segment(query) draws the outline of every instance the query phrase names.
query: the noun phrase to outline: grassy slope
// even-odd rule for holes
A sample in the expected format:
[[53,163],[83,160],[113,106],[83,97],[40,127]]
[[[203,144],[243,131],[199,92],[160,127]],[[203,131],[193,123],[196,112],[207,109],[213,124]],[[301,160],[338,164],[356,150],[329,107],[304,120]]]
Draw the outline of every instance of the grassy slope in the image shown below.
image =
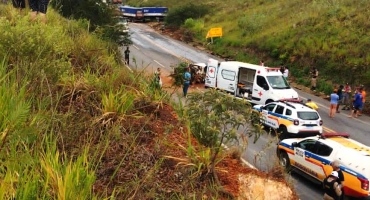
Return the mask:
[[[370,40],[367,34],[367,30],[370,25],[368,18],[370,11],[367,7],[368,1],[364,0],[355,1],[347,0],[312,0],[308,1],[292,0],[237,0],[233,1],[205,0],[202,4],[211,8],[212,12],[203,18],[204,22],[204,28],[198,38],[205,42],[203,38],[209,28],[222,26],[224,30],[224,37],[215,45],[210,47],[213,51],[238,60],[256,63],[261,59],[265,59],[268,66],[274,66],[282,64],[290,67],[298,82],[306,84],[310,81],[304,80],[309,68],[314,66],[319,69],[322,76],[336,84],[349,81],[353,84],[361,83],[370,86],[370,71],[368,72],[370,60],[370,56],[367,52],[370,46]],[[177,3],[161,0],[151,0],[143,4],[168,6],[170,9],[190,2],[196,3],[199,1],[189,0],[181,1]],[[323,87],[321,89],[331,90],[332,89]]]
[[[203,150],[183,127],[184,122],[178,120],[173,108],[167,104],[169,97],[167,93],[157,89],[152,83],[153,79],[140,72],[131,72],[119,63],[117,46],[100,40],[98,33],[90,34],[88,30],[89,24],[86,20],[75,21],[62,18],[52,8],[48,12],[48,23],[30,22],[26,12],[20,13],[11,6],[0,5],[0,101],[0,199],[182,199],[200,199],[206,196],[218,199],[226,199],[221,196],[219,188],[207,179],[202,171],[209,161],[208,149]],[[238,164],[238,156],[221,162],[226,169],[230,169],[229,164],[233,164],[233,175],[246,169]],[[238,189],[237,179],[225,172],[223,181],[237,193]],[[181,105],[177,108],[183,113],[184,109]],[[169,159],[164,156],[170,156],[176,159]]]

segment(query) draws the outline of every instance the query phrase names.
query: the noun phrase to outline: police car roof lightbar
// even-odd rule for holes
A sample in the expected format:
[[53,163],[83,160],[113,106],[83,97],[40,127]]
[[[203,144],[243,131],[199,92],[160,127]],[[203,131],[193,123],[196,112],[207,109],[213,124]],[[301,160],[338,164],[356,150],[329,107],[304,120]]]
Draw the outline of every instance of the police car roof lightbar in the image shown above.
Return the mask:
[[350,135],[347,133],[325,133],[321,134],[322,139],[323,138],[338,137],[342,137],[349,138]]

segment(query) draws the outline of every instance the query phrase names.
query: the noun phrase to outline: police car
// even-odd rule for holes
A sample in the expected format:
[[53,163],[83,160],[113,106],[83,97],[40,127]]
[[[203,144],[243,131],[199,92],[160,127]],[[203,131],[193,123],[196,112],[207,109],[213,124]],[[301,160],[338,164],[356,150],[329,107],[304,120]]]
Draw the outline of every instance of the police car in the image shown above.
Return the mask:
[[285,99],[278,101],[269,103],[265,105],[257,105],[253,106],[254,116],[257,115],[263,125],[270,127],[280,132],[280,139],[291,137],[305,137],[318,135],[322,133],[323,129],[323,122],[318,112],[310,107],[304,104],[300,101],[295,99]]
[[279,158],[280,164],[288,170],[294,169],[311,180],[321,183],[333,170],[330,164],[335,160],[339,161],[344,178],[343,191],[346,196],[356,197],[360,197],[364,199],[369,199],[370,195],[369,187],[370,173],[370,147],[364,145],[352,139],[350,139],[348,134],[334,133],[325,133],[320,136],[316,136],[304,138],[295,138],[285,139],[279,142],[277,148],[277,154]]

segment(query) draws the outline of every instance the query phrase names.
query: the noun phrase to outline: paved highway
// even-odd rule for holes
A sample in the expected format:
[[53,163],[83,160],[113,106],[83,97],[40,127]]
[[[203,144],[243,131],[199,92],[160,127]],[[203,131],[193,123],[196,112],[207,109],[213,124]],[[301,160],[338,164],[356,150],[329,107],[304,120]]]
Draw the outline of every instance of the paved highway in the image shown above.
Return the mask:
[[[208,58],[215,57],[200,50],[193,47],[160,34],[156,32],[148,26],[144,24],[140,24],[130,23],[130,29],[131,37],[134,44],[130,47],[131,53],[130,55],[135,61],[130,60],[130,67],[133,69],[144,70],[152,72],[158,67],[162,68],[164,75],[168,75],[172,70],[171,66],[175,65],[183,61],[196,62],[207,62]],[[341,132],[350,133],[351,138],[370,146],[370,117],[366,116],[362,116],[357,119],[348,118],[349,111],[344,111],[337,113],[334,119],[329,118],[329,102],[326,100],[296,89],[302,99],[310,98],[319,105],[319,112],[324,122],[324,132]],[[258,168],[263,171],[269,170],[272,166],[276,165],[277,159],[275,152],[276,148],[276,141],[274,135],[265,134],[255,144],[249,143],[247,151],[243,153],[243,158]],[[321,199],[323,194],[320,186],[312,183],[296,173],[292,173],[289,177],[291,182],[295,187],[299,195],[302,200],[308,200]]]

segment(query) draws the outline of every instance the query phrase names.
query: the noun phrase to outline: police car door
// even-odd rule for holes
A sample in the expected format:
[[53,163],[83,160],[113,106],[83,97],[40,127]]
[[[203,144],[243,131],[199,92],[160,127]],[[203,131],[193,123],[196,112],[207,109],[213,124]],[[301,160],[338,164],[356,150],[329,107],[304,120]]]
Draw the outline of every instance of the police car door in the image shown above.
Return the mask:
[[219,62],[217,60],[213,59],[209,59],[207,64],[207,68],[205,82],[205,87],[215,88],[216,86],[217,73]]
[[307,139],[298,143],[298,146],[294,148],[293,165],[298,169],[304,173],[316,179],[321,181],[322,168],[321,165],[318,165],[318,156],[314,153],[316,153],[318,148],[318,144],[316,140],[312,139]]
[[278,124],[278,119],[275,115],[274,117],[275,108],[277,107],[276,103],[272,103],[268,104],[262,108],[262,113],[261,122],[266,125],[273,128],[277,128],[279,123]]

